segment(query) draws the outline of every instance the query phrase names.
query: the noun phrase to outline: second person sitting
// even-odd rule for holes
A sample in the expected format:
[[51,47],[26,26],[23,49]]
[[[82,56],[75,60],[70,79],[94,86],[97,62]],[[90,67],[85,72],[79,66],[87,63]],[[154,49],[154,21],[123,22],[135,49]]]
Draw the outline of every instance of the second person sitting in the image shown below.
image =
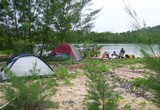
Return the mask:
[[109,54],[106,50],[102,55],[102,59],[104,59],[109,58]]

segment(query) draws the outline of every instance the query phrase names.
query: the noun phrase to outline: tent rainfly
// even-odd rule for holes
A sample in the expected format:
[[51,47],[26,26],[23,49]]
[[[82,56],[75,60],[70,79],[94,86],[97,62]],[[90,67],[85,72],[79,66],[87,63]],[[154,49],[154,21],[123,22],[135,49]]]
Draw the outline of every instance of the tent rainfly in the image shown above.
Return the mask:
[[74,46],[72,44],[64,43],[58,46],[53,50],[52,51],[49,55],[49,56],[53,56],[52,55],[56,57],[70,58],[70,57],[74,59],[75,61],[79,61],[82,60],[82,57],[79,50]]

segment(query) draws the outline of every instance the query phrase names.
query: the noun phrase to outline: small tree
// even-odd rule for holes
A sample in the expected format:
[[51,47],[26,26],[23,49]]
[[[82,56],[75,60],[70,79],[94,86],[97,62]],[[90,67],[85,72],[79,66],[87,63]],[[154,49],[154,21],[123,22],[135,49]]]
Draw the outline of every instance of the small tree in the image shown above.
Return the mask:
[[109,85],[107,81],[107,77],[103,75],[103,72],[109,72],[108,66],[107,68],[106,65],[102,64],[98,64],[100,63],[95,61],[89,61],[91,62],[87,62],[85,66],[87,71],[86,75],[88,79],[87,84],[86,82],[87,89],[87,95],[85,97],[85,104],[87,109],[92,110],[115,110],[113,109],[117,108],[117,95],[113,91],[113,86]]
[[[143,25],[141,25],[137,18],[137,15],[135,10],[133,10],[128,6],[124,3],[125,5],[125,10],[131,17],[132,19],[133,17],[133,22],[132,24],[135,29],[140,30],[140,38],[143,38],[143,43],[148,47],[146,48],[141,48],[141,51],[144,56],[144,60],[147,68],[148,68],[158,73],[156,74],[151,76],[151,77],[144,81],[143,80],[141,81],[145,83],[144,85],[148,88],[154,90],[154,94],[155,96],[154,100],[159,107],[160,107],[160,87],[159,89],[160,85],[160,67],[159,69],[160,65],[160,58],[156,56],[156,51],[159,51],[160,53],[160,48],[159,44],[156,48],[155,45],[156,43],[153,37],[148,34],[145,22],[143,22]],[[142,39],[137,39],[140,40],[142,41]],[[141,37],[142,36],[144,37]]]

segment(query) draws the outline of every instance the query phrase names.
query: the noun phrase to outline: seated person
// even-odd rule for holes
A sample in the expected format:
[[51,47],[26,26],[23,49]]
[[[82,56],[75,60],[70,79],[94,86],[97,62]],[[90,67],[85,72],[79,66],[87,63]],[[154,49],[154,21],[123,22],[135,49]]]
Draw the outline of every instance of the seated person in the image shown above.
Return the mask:
[[122,48],[120,51],[119,56],[120,58],[124,58],[125,50]]
[[111,58],[119,58],[119,55],[114,51],[111,56],[113,57]]
[[102,59],[107,58],[109,58],[109,54],[106,50],[102,55]]

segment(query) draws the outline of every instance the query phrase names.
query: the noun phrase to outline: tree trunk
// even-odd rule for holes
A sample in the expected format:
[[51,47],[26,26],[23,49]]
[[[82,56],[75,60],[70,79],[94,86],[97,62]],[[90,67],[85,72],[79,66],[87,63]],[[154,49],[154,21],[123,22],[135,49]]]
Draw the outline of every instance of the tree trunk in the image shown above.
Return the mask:
[[17,4],[16,0],[15,0],[14,4],[13,8],[14,6],[14,19],[16,32],[16,36],[19,40],[19,33],[18,28],[17,17],[16,13],[17,15],[16,10]]

